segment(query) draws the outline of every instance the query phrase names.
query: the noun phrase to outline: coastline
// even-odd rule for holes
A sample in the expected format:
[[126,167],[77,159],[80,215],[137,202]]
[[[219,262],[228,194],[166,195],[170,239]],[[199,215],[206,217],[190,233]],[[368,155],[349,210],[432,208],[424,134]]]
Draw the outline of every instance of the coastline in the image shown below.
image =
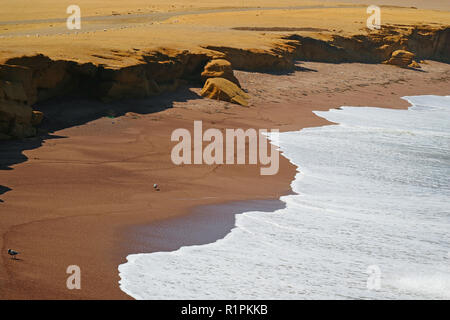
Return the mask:
[[[246,209],[236,220],[233,230],[216,241],[192,242],[183,231],[192,230],[190,218],[201,233],[205,232],[215,217],[227,212],[230,216],[239,202],[215,206],[211,211],[207,206],[198,208],[204,215],[199,217],[197,212],[192,212],[190,217],[175,219],[164,226],[153,224],[148,231],[148,241],[158,245],[159,235],[165,239],[160,250],[145,250],[127,257],[128,263],[119,266],[122,289],[137,299],[332,299],[438,299],[447,297],[449,284],[445,265],[447,252],[445,178],[447,151],[440,148],[447,139],[449,96],[421,95],[402,97],[413,106],[405,110],[349,106],[315,113],[340,125],[307,128],[304,132],[291,131],[281,135],[280,142],[286,154],[301,170],[291,185],[296,194],[280,198],[285,205],[271,209],[267,204],[260,210],[254,206]],[[370,290],[364,270],[370,267],[382,268],[383,285],[377,290]],[[167,241],[178,242],[172,250],[167,250]],[[439,172],[436,179],[429,179],[433,171]],[[412,153],[416,157],[413,162],[406,156]],[[415,168],[415,163],[423,165],[424,170]],[[178,244],[186,236],[184,246]]]
[[[314,115],[312,111],[334,109],[343,105],[406,108],[410,105],[400,97],[425,94],[447,95],[450,67],[444,63],[429,62],[421,72],[383,65],[302,63],[296,72],[282,75],[236,72],[237,77],[253,97],[250,109],[216,101],[195,98],[191,93],[175,93],[158,99],[166,100],[172,107],[159,112],[129,113],[114,119],[102,118],[55,132],[54,136],[66,136],[66,139],[47,139],[41,148],[25,151],[27,161],[13,166],[14,171],[1,171],[2,183],[11,190],[1,195],[2,205],[11,214],[2,224],[2,248],[21,247],[24,259],[15,265],[3,253],[0,280],[2,298],[113,299],[130,298],[119,289],[117,266],[124,262],[127,254],[136,253],[137,245],[129,235],[131,228],[180,216],[188,218],[190,212],[199,206],[246,200],[271,199],[275,200],[288,193],[296,170],[284,157],[280,157],[280,173],[275,176],[261,177],[257,166],[224,166],[211,168],[204,165],[187,168],[175,167],[170,162],[170,131],[178,127],[192,128],[193,120],[202,119],[208,127],[231,128],[278,128],[282,131],[299,130],[306,127],[326,125],[326,121]],[[82,290],[76,292],[65,289],[66,274],[64,269],[70,264],[80,265],[82,272]],[[161,192],[153,192],[152,187],[154,181],[161,186]],[[40,181],[37,185],[25,181]],[[77,212],[78,208],[83,208],[83,213]],[[179,201],[173,199],[191,199]]]

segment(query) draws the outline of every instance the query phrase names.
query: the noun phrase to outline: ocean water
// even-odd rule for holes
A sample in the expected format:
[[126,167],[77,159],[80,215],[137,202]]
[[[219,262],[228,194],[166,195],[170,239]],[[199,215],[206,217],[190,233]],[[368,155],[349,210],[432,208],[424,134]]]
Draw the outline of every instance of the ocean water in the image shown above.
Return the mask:
[[315,114],[337,124],[280,134],[278,144],[284,155],[298,166],[298,173],[291,186],[295,194],[280,198],[286,204],[286,208],[271,212],[248,212],[237,216],[235,228],[224,238],[211,244],[183,247],[176,251],[128,255],[128,262],[119,266],[121,290],[138,299],[450,299],[450,96],[417,96],[405,98],[413,105],[407,110],[395,110],[364,107],[345,107]]

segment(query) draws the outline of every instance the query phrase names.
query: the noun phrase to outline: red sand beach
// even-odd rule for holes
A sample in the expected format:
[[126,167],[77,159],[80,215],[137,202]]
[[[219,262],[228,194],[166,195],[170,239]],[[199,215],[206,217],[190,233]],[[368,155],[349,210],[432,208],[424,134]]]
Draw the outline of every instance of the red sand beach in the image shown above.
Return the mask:
[[[262,128],[286,130],[299,130],[305,127],[327,125],[326,121],[314,115],[312,110],[326,110],[344,105],[398,108],[408,108],[408,103],[400,98],[406,95],[436,94],[449,95],[450,65],[429,61],[419,71],[384,65],[351,63],[347,64],[305,63],[298,64],[295,72],[284,74],[266,74],[237,71],[236,76],[252,98],[249,108],[198,97],[199,88],[183,88],[174,93],[150,99],[103,104],[104,114],[81,117],[97,106],[92,102],[59,100],[41,107],[57,121],[51,125],[62,128],[47,137],[5,142],[0,145],[1,167],[0,178],[4,193],[0,195],[2,216],[0,227],[2,253],[0,257],[0,299],[125,299],[130,298],[119,289],[118,265],[124,262],[128,254],[149,250],[168,250],[191,241],[188,237],[174,241],[173,245],[161,246],[146,242],[140,235],[146,236],[142,226],[178,217],[189,219],[189,214],[203,205],[215,205],[237,201],[277,199],[290,191],[289,185],[297,169],[281,156],[279,174],[272,176],[260,176],[258,165],[193,165],[175,166],[171,161],[170,152],[175,143],[170,141],[171,132],[177,128],[192,129],[194,120],[202,120],[204,128]],[[70,265],[80,265],[82,276],[82,290],[67,290],[66,285],[66,268]],[[78,106],[80,114],[57,113],[60,104]],[[17,262],[6,254],[6,248],[14,248],[21,252]],[[218,228],[217,237],[222,236],[233,223],[228,219],[223,228]],[[153,183],[160,185],[160,192],[153,189]],[[118,117],[105,117],[112,112]]]

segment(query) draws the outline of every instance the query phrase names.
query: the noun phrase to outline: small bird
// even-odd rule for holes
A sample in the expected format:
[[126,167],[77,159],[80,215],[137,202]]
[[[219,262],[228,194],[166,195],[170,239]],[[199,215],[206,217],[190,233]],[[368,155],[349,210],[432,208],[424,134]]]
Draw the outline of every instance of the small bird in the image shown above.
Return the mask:
[[16,260],[16,255],[17,255],[20,253],[16,251],[11,249],[8,249],[8,254],[12,256],[12,259]]

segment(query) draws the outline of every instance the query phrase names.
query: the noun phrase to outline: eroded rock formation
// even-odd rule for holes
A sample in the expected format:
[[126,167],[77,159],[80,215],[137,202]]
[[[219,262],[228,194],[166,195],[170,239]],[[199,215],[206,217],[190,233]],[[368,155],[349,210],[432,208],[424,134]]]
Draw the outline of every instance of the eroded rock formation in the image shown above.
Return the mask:
[[214,78],[223,78],[228,80],[234,83],[238,86],[241,87],[238,79],[234,75],[231,63],[224,59],[213,59],[205,66],[204,70],[201,75],[203,79]]
[[209,78],[206,82],[201,92],[201,96],[213,99],[230,102],[244,106],[248,106],[249,96],[241,89],[234,83],[226,79],[222,78]]
[[420,66],[415,60],[414,62],[415,55],[412,53],[408,51],[404,50],[397,50],[392,53],[392,54],[389,60],[387,60],[383,63],[394,65],[405,68],[407,67],[412,68],[420,68]]

